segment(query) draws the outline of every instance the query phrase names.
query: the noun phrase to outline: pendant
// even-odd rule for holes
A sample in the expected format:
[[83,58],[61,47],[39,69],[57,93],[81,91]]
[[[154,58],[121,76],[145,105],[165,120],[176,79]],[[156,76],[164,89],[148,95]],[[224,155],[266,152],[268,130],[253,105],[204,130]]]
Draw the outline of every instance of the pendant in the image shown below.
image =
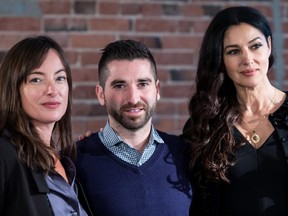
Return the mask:
[[254,131],[253,130],[253,134],[251,138],[252,138],[253,143],[255,143],[255,144],[259,142],[260,140],[260,138],[258,134]]

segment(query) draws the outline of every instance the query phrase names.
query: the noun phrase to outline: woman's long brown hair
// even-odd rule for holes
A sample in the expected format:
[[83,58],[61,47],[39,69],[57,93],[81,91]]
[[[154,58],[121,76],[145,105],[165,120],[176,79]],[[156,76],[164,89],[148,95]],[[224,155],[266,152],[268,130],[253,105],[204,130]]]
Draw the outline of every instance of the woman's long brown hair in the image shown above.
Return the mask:
[[[1,65],[0,72],[0,131],[2,136],[7,135],[16,148],[20,159],[33,169],[42,171],[46,173],[54,168],[54,156],[59,150],[61,156],[75,157],[75,147],[72,138],[71,112],[72,92],[72,80],[71,71],[68,60],[63,50],[57,42],[51,38],[46,36],[38,36],[26,38],[15,44],[8,52]],[[41,65],[50,49],[55,50],[61,60],[67,74],[67,80],[69,89],[68,104],[66,112],[60,120],[55,123],[51,140],[51,146],[45,145],[41,139],[37,131],[31,122],[31,120],[22,108],[19,89],[21,84],[26,81],[27,77],[33,70]]]

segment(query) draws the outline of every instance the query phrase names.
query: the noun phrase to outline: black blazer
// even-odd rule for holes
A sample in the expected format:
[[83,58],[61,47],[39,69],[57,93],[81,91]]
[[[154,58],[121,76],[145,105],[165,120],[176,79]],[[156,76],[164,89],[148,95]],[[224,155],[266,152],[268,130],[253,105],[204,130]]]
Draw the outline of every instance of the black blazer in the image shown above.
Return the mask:
[[17,216],[21,215],[38,216],[50,216],[54,215],[52,208],[48,199],[47,193],[50,191],[44,177],[43,173],[36,172],[31,170],[24,164],[19,160],[16,149],[7,138],[0,137],[0,216]]

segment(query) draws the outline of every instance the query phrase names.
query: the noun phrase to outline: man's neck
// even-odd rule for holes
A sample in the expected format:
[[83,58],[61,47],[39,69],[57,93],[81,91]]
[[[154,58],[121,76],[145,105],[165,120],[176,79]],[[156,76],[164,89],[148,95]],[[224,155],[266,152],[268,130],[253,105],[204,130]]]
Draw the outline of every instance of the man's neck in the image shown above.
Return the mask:
[[123,140],[126,143],[131,147],[139,151],[139,152],[143,152],[144,148],[145,148],[149,141],[152,125],[147,123],[145,126],[135,131],[124,128],[123,127],[113,128]]

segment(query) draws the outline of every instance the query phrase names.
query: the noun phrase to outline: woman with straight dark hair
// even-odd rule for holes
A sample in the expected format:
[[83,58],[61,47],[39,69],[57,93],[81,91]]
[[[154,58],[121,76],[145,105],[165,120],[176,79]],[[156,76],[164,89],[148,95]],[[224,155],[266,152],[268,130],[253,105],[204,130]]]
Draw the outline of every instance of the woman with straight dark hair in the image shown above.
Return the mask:
[[52,38],[45,36],[24,38],[12,47],[7,54],[0,68],[0,216],[14,216],[25,215],[29,216],[72,215],[87,216],[80,205],[75,190],[75,169],[72,160],[75,154],[75,146],[72,140],[71,117],[72,82],[70,66],[62,48]]
[[191,146],[191,159],[190,164],[192,177],[193,189],[192,215],[235,216],[254,216],[258,215],[273,216],[283,216],[288,214],[288,163],[288,103],[287,94],[273,86],[268,77],[268,73],[273,63],[272,34],[268,22],[263,14],[251,7],[240,6],[227,8],[219,12],[213,19],[207,29],[201,46],[196,79],[196,91],[189,103],[190,118],[184,128],[182,135]]

